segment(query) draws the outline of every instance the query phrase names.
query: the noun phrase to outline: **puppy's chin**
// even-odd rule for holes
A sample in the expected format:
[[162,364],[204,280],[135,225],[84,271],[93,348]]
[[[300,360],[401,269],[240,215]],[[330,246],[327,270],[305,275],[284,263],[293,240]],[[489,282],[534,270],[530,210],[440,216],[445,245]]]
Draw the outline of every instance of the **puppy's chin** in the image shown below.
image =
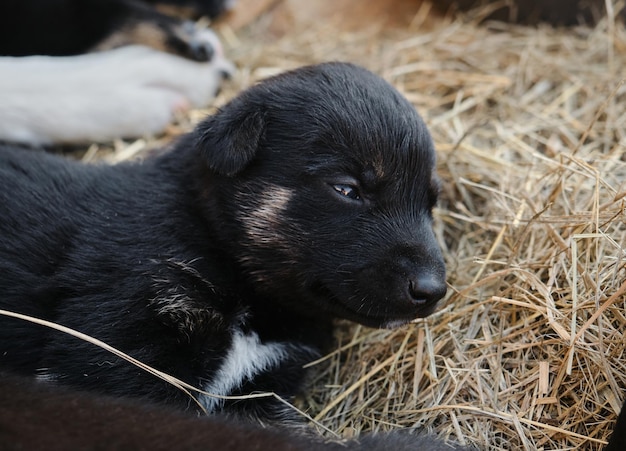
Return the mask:
[[387,319],[383,318],[372,318],[372,324],[365,324],[365,322],[359,321],[360,323],[381,329],[388,329],[390,330],[395,329],[411,324],[415,323],[417,320],[422,319],[428,316],[435,311],[434,309],[426,314],[420,314],[410,318],[406,317],[400,318],[391,318]]
[[354,317],[348,319],[368,327],[382,329],[394,329],[402,327],[412,323],[418,318],[414,317],[392,318],[376,317],[367,317],[359,316],[358,318]]
[[360,311],[377,311],[379,314],[365,314],[358,311],[351,307],[350,303],[342,302],[340,297],[335,295],[331,290],[319,282],[313,286],[309,287],[309,293],[314,295],[316,300],[315,304],[323,308],[322,310],[331,314],[338,318],[352,321],[371,328],[388,329],[393,329],[404,326],[413,322],[418,319],[427,317],[436,311],[438,303],[436,302],[417,307],[411,311],[383,311],[374,308],[368,309],[362,306]]
[[414,322],[418,319],[427,317],[436,310],[436,304],[419,310],[413,314],[399,314],[395,316],[390,312],[386,315],[377,316],[373,315],[364,315],[353,311],[343,305],[335,310],[337,316],[363,325],[369,327],[383,329],[393,329],[401,327]]
[[419,310],[415,317],[411,318],[392,318],[382,321],[378,327],[382,329],[395,329],[410,324],[415,323],[419,320],[427,317],[434,313],[437,309],[437,304],[433,304]]
[[393,320],[388,320],[383,322],[379,327],[379,328],[384,329],[396,329],[407,325],[415,321],[413,320],[397,319],[391,319]]

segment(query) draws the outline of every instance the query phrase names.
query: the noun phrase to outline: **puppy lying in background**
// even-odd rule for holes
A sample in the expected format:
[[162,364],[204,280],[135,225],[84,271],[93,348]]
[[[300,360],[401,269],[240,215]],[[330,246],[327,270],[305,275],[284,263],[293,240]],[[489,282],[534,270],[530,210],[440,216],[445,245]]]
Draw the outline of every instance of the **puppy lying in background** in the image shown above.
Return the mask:
[[[432,210],[438,195],[434,148],[428,130],[412,105],[385,81],[364,69],[348,64],[330,63],[304,68],[271,78],[245,91],[163,155],[113,166],[83,164],[40,152],[0,146],[0,308],[60,323],[103,341],[145,363],[214,395],[229,396],[271,391],[289,400],[302,388],[305,365],[323,354],[332,343],[332,319],[344,318],[372,327],[396,327],[432,313],[446,291],[444,262],[432,229]],[[199,407],[177,388],[82,340],[20,320],[0,316],[0,369],[102,394],[138,398],[193,410]],[[231,401],[200,394],[195,397],[204,410],[282,424],[294,413],[273,397]]]
[[183,9],[194,12],[194,16],[205,14],[212,18],[219,16],[232,6],[232,1],[223,0],[16,0],[5,0],[0,3],[0,56],[29,56],[34,55],[65,56],[78,55],[98,50],[107,50],[127,45],[142,45],[198,61],[210,61],[214,52],[212,40],[207,40],[203,30],[175,16],[161,12],[159,8],[170,10],[178,4],[177,12]]
[[[133,137],[159,133],[173,120],[176,112],[190,108],[207,106],[216,94],[224,78],[233,74],[234,66],[225,58],[220,41],[212,31],[161,13],[149,4],[133,0],[9,0],[0,3],[0,68],[0,140],[31,145],[73,144]],[[203,11],[218,15],[225,8],[227,1],[205,1],[206,7]]]
[[237,3],[237,0],[143,0],[147,3],[153,5],[157,10],[166,14],[197,19],[201,17],[215,18],[221,15],[225,12],[232,10]]
[[210,62],[197,62],[141,46],[130,46],[78,56],[64,57],[33,56],[0,58],[0,140],[32,145],[73,144],[97,141],[101,142],[162,132],[175,119],[175,114],[193,107],[205,107],[213,100],[225,77],[233,73],[234,67],[223,55],[219,41],[213,33],[206,30],[207,40],[213,41],[214,56]]

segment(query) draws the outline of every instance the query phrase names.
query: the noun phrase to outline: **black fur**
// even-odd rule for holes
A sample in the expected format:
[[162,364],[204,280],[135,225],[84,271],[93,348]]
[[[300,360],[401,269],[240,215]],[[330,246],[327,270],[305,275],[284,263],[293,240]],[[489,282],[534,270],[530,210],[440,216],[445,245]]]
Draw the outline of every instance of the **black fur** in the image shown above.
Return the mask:
[[622,451],[626,449],[626,402],[625,402],[618,417],[608,444],[603,451]]
[[23,379],[0,374],[0,448],[5,451],[22,450],[34,451],[73,450],[168,450],[195,450],[246,451],[262,450],[285,451],[317,451],[384,450],[393,449],[399,451],[409,450],[440,451],[459,449],[428,436],[397,433],[367,435],[358,440],[339,442],[324,442],[320,439],[295,435],[285,432],[232,421],[217,417],[195,418],[157,406],[55,388],[41,384],[30,383]]
[[[595,24],[606,15],[605,0],[510,0],[506,1],[494,0],[435,0],[432,5],[440,10],[467,11],[476,8],[475,15],[482,20],[494,20],[533,25],[541,23],[547,23],[554,26],[571,26],[583,24]],[[626,10],[622,7],[615,10],[616,17],[623,20]],[[488,4],[489,8],[479,8]]]
[[[160,12],[151,4],[138,0],[1,0],[0,5],[0,56],[46,55],[57,56],[68,56],[130,44],[142,44],[200,61],[209,61],[212,57],[213,51],[207,43],[197,39],[192,25],[184,22],[177,18]],[[224,0],[210,0],[205,2],[205,12],[220,14],[223,10]]]
[[220,16],[229,10],[231,5],[235,4],[235,1],[223,0],[142,0],[147,3],[152,4],[160,10],[173,13],[180,16],[192,18],[198,18],[202,17],[215,18]]
[[[86,165],[45,154],[2,146],[0,155],[0,307],[61,323],[104,341],[142,361],[196,386],[212,387],[233,375],[235,382],[223,389],[232,395],[271,390],[288,399],[299,390],[304,374],[303,367],[331,344],[332,318],[341,317],[376,327],[393,327],[430,314],[446,291],[444,263],[431,227],[431,211],[438,196],[434,149],[426,127],[410,103],[384,81],[366,70],[347,64],[331,63],[304,68],[273,78],[247,90],[163,155],[140,162],[105,166]],[[0,368],[47,379],[101,393],[143,398],[188,408],[196,405],[177,389],[84,341],[19,320],[0,317]],[[209,409],[279,420],[285,408],[271,398],[210,404]],[[225,376],[226,362],[237,340],[250,355],[238,364],[265,363],[248,373],[240,368]]]

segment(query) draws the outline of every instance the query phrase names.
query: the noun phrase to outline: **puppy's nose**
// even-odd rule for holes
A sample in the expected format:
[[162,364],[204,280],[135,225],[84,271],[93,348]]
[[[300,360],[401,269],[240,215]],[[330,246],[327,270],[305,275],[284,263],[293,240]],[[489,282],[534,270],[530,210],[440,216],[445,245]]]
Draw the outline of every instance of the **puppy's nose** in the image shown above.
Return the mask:
[[215,50],[211,44],[207,42],[197,41],[192,41],[189,45],[192,58],[197,61],[202,62],[210,62],[213,58],[215,54]]
[[431,274],[421,274],[412,277],[409,279],[408,288],[408,294],[414,305],[419,306],[424,306],[433,304],[445,296],[447,289],[445,282],[442,278]]

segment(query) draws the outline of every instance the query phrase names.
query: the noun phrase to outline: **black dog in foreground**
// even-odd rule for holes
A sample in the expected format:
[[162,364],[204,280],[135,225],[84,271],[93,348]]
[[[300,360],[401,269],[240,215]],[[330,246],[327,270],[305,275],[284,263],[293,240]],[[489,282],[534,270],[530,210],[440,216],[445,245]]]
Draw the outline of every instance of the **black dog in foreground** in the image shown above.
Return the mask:
[[[342,317],[372,327],[394,327],[431,314],[446,291],[444,263],[430,223],[438,192],[433,143],[414,107],[386,82],[366,70],[348,64],[330,63],[301,69],[264,81],[241,94],[166,153],[143,161],[110,166],[82,164],[47,154],[0,146],[0,308],[49,320],[95,337],[166,373],[215,395],[239,395],[270,391],[289,399],[302,387],[303,365],[320,356],[331,342],[332,318]],[[103,350],[71,336],[21,320],[0,316],[0,369],[103,394],[140,398],[191,409],[197,406],[187,394]],[[196,397],[205,410],[280,422],[290,410],[273,398],[225,401],[204,394]]]

